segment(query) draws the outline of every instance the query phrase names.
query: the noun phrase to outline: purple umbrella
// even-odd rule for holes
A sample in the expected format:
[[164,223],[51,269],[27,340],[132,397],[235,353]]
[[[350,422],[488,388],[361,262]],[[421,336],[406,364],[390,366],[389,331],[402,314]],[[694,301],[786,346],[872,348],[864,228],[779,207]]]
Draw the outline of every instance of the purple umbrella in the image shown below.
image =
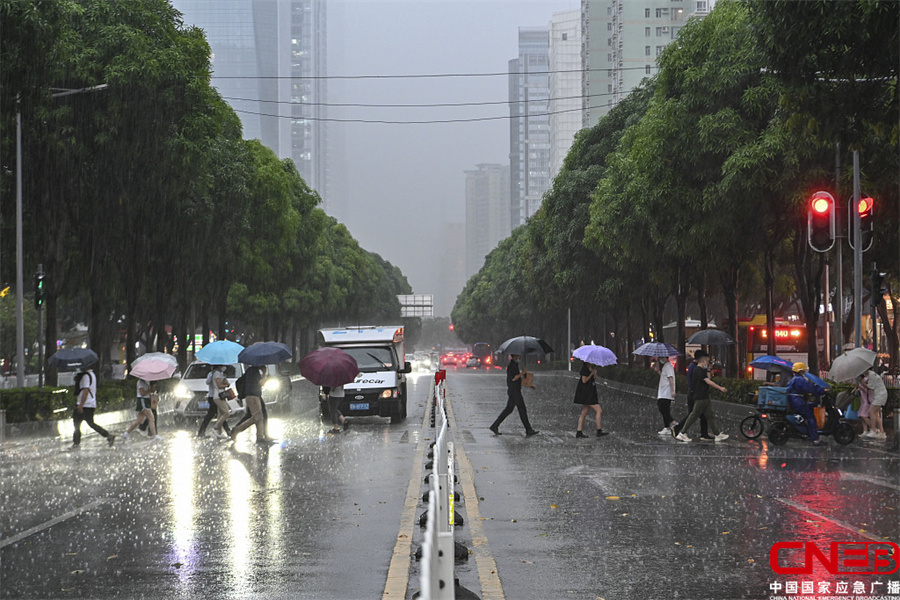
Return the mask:
[[356,360],[349,354],[337,348],[329,347],[324,347],[311,352],[299,362],[300,372],[308,380],[317,385],[332,387],[340,386],[352,382],[360,372]]

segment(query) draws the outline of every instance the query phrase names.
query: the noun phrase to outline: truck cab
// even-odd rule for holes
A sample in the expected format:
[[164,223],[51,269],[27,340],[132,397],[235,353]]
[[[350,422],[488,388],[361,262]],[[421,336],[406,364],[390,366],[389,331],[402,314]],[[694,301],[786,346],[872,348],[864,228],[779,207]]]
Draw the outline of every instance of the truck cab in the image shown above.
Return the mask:
[[[349,328],[333,328],[318,330],[317,340],[319,347],[336,347],[353,356],[360,370],[354,381],[344,385],[345,397],[339,408],[345,416],[373,416],[390,417],[392,423],[399,423],[407,417],[407,396],[406,375],[411,372],[411,364],[405,361],[404,327],[400,326],[360,326]],[[324,418],[329,418],[328,408],[324,396],[320,395],[320,409]]]

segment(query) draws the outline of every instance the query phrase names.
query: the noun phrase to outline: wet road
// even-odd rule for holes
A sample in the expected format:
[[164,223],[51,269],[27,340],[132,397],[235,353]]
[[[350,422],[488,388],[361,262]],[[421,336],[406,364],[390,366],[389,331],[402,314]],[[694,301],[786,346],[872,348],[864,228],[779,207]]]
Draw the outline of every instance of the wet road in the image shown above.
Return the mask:
[[[515,412],[501,427],[502,437],[486,429],[505,403],[503,371],[488,373],[449,372],[448,383],[463,498],[458,511],[469,519],[456,533],[475,558],[456,567],[461,584],[484,598],[535,599],[768,598],[770,583],[800,578],[775,575],[768,566],[769,548],[777,541],[898,541],[898,456],[871,445],[815,448],[794,440],[782,447],[742,440],[734,418],[723,427],[733,438],[722,444],[683,444],[656,435],[659,417],[653,400],[610,390],[601,391],[607,437],[575,440],[574,375],[538,374],[538,390],[524,392],[533,424],[542,434],[526,439]],[[414,462],[433,435],[423,421],[430,380],[424,375],[410,382],[409,420],[391,427],[386,419],[359,418],[345,434],[329,437],[319,419],[313,388],[305,383],[288,410],[271,415],[270,432],[282,442],[269,448],[257,447],[248,431],[236,446],[193,438],[194,431],[164,427],[160,445],[142,439],[110,449],[96,436],[86,437],[79,452],[63,452],[68,440],[39,439],[8,443],[0,452],[0,598],[289,598],[358,599],[384,597],[391,558],[405,581],[404,531],[412,531],[414,550],[422,536],[417,524],[411,527],[407,494],[419,495],[423,475]],[[418,564],[410,561],[407,598],[418,588]],[[807,579],[824,582],[835,579],[818,571]],[[856,577],[868,585],[872,577]]]

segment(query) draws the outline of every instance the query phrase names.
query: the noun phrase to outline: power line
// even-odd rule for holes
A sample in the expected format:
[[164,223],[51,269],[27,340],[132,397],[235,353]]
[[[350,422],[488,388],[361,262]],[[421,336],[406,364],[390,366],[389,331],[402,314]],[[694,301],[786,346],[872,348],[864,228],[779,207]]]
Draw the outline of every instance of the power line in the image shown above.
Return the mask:
[[[608,71],[616,72],[645,69],[647,65],[642,66],[589,69],[581,69],[529,72],[507,72],[467,73],[420,74],[386,75],[323,75],[301,76],[222,76],[213,74],[211,79],[274,79],[279,80],[286,79],[309,80],[343,80],[418,79],[457,78],[477,78],[486,77],[532,75],[546,75],[572,73],[584,73]],[[651,68],[658,69],[658,65],[652,63]]]
[[235,112],[259,116],[279,118],[285,118],[310,121],[323,122],[352,123],[381,124],[409,125],[418,124],[435,124],[462,123],[507,120],[517,118],[527,118],[548,116],[565,113],[582,112],[582,108],[555,111],[526,115],[513,116],[509,115],[503,116],[434,120],[408,120],[404,121],[390,120],[358,119],[348,119],[270,114],[238,109],[232,107]]
[[421,103],[389,104],[345,103],[311,102],[303,102],[268,100],[222,96],[224,100],[278,104],[285,104],[295,106],[319,106],[339,108],[348,107],[375,108],[426,108],[449,107],[470,107],[536,103],[541,102],[549,102],[592,98],[615,95],[616,91],[608,93],[528,100],[448,103]]

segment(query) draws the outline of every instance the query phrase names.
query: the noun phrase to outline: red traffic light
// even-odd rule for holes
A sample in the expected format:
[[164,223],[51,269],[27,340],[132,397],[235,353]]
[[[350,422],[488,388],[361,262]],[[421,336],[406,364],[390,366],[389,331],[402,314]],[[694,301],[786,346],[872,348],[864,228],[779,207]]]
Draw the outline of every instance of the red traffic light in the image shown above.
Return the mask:
[[808,205],[808,242],[811,248],[818,252],[826,252],[832,248],[835,242],[836,233],[835,212],[835,200],[829,192],[820,191],[813,194]]
[[831,203],[825,198],[819,197],[815,197],[812,201],[812,209],[815,213],[822,214],[826,214],[831,208]]
[[859,203],[857,208],[860,215],[863,216],[867,215],[871,213],[874,206],[874,202],[873,198],[869,197],[865,197],[860,199]]

